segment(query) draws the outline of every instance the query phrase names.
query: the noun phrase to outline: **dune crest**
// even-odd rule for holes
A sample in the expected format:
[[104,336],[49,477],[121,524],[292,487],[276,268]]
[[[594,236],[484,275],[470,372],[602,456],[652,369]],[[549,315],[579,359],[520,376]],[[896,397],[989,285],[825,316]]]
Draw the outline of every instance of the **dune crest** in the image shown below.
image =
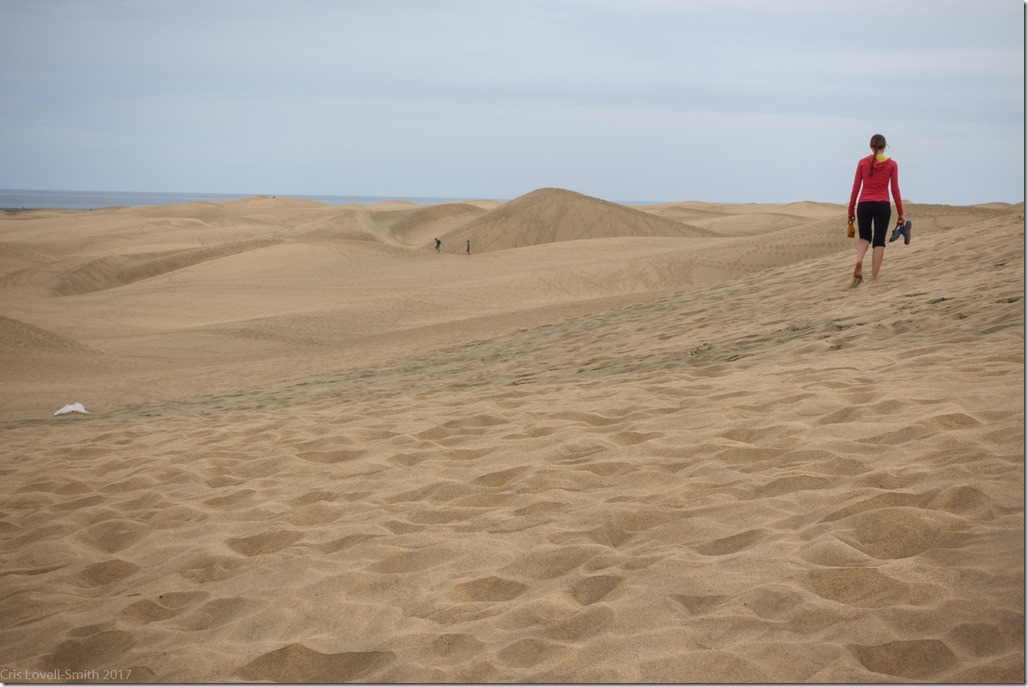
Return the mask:
[[704,237],[715,236],[712,232],[618,204],[563,189],[547,188],[536,190],[500,205],[446,235],[443,240],[449,252],[462,252],[469,239],[475,252],[485,252],[565,241],[600,238],[629,237]]
[[9,361],[21,355],[44,355],[57,353],[68,354],[96,354],[100,351],[68,338],[12,318],[0,316],[0,350]]

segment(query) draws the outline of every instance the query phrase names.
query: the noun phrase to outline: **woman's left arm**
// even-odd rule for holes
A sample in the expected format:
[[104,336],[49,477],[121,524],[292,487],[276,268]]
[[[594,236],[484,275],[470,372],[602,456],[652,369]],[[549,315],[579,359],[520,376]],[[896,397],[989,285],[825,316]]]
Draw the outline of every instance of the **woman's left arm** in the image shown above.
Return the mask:
[[891,178],[891,189],[897,210],[899,223],[903,223],[905,219],[900,189],[898,179],[898,164],[894,162]]

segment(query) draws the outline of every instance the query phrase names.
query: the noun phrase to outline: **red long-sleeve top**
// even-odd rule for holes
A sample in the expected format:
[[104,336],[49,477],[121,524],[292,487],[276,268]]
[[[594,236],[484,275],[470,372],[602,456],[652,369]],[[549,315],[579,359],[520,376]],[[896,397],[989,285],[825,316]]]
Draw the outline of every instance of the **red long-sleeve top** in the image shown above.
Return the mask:
[[[848,213],[851,217],[855,215],[855,206],[859,197],[859,201],[890,201],[889,191],[891,190],[898,214],[901,218],[904,214],[898,180],[898,165],[892,158],[888,159],[883,162],[875,160],[874,156],[869,156],[860,160],[857,166],[848,209]],[[874,165],[873,174],[871,174],[872,160]]]

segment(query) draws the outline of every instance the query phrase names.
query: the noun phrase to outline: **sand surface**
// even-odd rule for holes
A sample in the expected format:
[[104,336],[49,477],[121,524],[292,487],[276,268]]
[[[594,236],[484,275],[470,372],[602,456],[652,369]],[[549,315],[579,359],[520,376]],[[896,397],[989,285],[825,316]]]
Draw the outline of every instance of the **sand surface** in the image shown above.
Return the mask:
[[[880,281],[849,288],[854,241],[846,238],[844,204],[731,205],[695,202],[628,207],[558,189],[542,189],[506,203],[340,206],[270,198],[144,208],[0,213],[0,667],[0,681],[329,682],[1024,682],[1024,203],[958,207],[909,203],[913,242],[889,244]],[[52,415],[74,401],[90,412]]]

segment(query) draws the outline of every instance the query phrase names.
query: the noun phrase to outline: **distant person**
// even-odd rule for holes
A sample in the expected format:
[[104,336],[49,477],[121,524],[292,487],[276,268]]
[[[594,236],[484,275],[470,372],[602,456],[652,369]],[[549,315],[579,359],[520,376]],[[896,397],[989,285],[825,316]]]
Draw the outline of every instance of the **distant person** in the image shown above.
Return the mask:
[[435,249],[437,253],[440,252],[441,242],[437,237],[435,240]]
[[468,240],[466,245],[466,249],[467,255],[469,255],[470,257],[471,249],[471,245],[470,240]]
[[868,246],[872,246],[872,281],[877,279],[884,258],[885,240],[891,215],[890,189],[897,208],[898,220],[896,229],[891,240],[895,240],[902,233],[905,239],[905,243],[909,243],[909,225],[905,220],[898,178],[898,164],[884,153],[888,143],[883,135],[875,134],[870,141],[871,155],[860,160],[856,170],[848,209],[849,221],[858,220],[859,236],[856,249],[856,263],[853,275],[855,285],[862,280],[862,265]]

